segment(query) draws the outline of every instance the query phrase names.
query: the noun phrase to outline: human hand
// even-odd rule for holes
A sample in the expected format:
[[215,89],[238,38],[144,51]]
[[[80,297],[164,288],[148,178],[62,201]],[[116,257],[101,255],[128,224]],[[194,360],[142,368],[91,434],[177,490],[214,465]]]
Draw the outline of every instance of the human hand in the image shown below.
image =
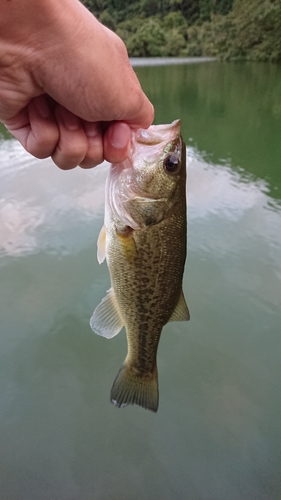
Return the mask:
[[[79,166],[86,168],[94,166],[106,159],[111,162],[119,162],[126,158],[130,144],[131,129],[148,127],[153,119],[153,107],[143,92],[135,74],[130,65],[124,44],[115,34],[103,26],[76,0],[41,0],[40,4],[35,0],[15,0],[0,4],[0,119],[11,133],[18,139],[27,151],[39,158],[51,157],[60,168],[67,169]],[[7,22],[7,18],[13,19],[13,27]]]

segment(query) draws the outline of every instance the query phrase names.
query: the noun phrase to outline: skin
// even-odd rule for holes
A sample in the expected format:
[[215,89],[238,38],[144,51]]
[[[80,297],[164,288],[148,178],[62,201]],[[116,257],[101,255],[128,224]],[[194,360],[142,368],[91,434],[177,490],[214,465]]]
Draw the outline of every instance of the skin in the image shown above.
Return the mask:
[[121,162],[128,156],[132,129],[147,128],[153,120],[154,114],[153,106],[146,97],[130,64],[125,46],[119,37],[98,22],[96,18],[77,0],[1,0],[0,5],[0,120],[29,153],[38,158],[52,157],[57,166],[63,169],[71,169],[78,165],[84,168],[94,167],[105,159],[111,162]]

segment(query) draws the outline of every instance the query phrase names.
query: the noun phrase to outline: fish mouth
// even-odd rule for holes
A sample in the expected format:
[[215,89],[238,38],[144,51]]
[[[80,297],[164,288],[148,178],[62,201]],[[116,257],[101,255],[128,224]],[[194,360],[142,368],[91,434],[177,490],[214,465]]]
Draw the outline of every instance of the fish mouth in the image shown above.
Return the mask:
[[138,144],[142,145],[151,146],[158,145],[164,142],[169,142],[177,138],[180,134],[181,120],[177,119],[170,124],[156,125],[152,125],[147,129],[139,129],[135,132],[133,132],[133,138]]

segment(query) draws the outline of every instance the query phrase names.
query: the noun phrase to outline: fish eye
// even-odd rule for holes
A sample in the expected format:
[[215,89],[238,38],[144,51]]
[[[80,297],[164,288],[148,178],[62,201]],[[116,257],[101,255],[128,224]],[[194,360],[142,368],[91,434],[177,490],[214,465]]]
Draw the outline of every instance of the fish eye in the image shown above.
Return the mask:
[[164,160],[164,167],[167,173],[169,173],[174,174],[178,172],[180,165],[180,161],[178,157],[174,155],[168,155]]

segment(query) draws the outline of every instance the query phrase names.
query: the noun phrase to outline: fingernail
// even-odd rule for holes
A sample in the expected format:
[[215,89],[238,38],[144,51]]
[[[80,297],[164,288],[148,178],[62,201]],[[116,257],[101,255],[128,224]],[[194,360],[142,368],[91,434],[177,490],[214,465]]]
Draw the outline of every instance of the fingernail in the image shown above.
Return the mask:
[[38,98],[34,98],[33,102],[37,112],[43,118],[48,118],[50,114],[50,111],[49,106],[47,102],[44,97],[40,97]]
[[111,135],[111,143],[115,148],[119,149],[123,149],[127,144],[130,139],[130,128],[127,124],[123,123],[117,123],[112,126]]

